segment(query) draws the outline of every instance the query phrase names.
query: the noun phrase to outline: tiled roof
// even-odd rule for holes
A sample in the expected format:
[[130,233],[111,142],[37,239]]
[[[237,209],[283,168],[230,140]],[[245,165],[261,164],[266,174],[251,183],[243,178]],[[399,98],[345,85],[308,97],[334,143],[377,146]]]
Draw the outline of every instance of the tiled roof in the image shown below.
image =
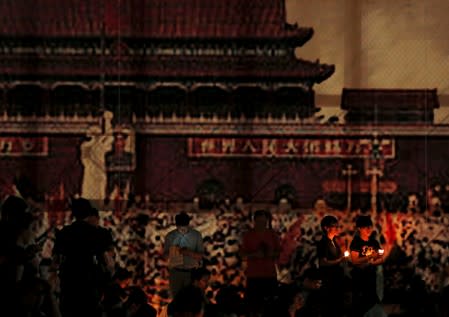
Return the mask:
[[309,80],[313,82],[320,82],[330,77],[334,71],[334,66],[305,61],[300,59],[272,57],[246,57],[224,56],[179,56],[153,56],[142,58],[120,57],[120,66],[113,56],[103,62],[105,68],[101,68],[100,60],[88,56],[58,57],[50,58],[29,57],[21,60],[14,57],[5,57],[0,60],[0,73],[5,74],[25,75],[29,74],[50,76],[56,74],[72,76],[98,76],[98,74],[129,76],[142,76],[152,78],[175,78],[180,80],[184,78],[217,78],[221,79],[258,78],[267,78],[267,80],[275,80],[286,79],[290,81],[303,80]]
[[278,39],[293,38],[299,40],[300,45],[304,44],[312,35],[314,31],[310,28],[302,28],[286,23],[286,17],[284,0],[0,0],[0,36],[73,37],[96,36],[106,35],[112,37],[117,36],[151,38],[267,38]]

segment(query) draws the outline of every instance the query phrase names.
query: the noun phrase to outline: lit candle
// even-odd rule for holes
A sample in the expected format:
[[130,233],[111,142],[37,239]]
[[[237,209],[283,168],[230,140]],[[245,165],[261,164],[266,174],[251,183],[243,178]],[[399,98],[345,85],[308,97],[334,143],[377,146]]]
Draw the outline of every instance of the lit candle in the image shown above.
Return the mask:
[[383,255],[384,254],[384,250],[383,249],[379,249],[378,251],[379,255]]
[[348,257],[349,255],[349,251],[345,251],[344,254],[345,257]]

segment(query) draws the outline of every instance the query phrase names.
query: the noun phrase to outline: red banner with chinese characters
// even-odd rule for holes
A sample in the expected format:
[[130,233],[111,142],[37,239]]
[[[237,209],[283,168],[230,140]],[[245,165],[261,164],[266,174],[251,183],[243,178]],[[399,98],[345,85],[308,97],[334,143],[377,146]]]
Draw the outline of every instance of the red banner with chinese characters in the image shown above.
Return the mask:
[[188,156],[193,157],[272,157],[286,158],[303,157],[326,158],[335,158],[368,157],[372,156],[374,150],[380,151],[384,159],[394,158],[395,154],[394,139],[381,139],[378,146],[373,149],[373,138],[267,138],[243,138],[213,137],[209,138],[201,137],[188,138]]
[[[322,183],[322,188],[324,192],[338,192],[343,193],[347,191],[347,181],[341,180],[327,180]],[[352,192],[369,193],[371,192],[371,182],[364,180],[352,181]],[[398,186],[395,181],[389,180],[380,180],[378,186],[378,191],[384,193],[392,193],[396,192]]]
[[48,137],[0,137],[0,156],[18,157],[25,156],[48,156]]

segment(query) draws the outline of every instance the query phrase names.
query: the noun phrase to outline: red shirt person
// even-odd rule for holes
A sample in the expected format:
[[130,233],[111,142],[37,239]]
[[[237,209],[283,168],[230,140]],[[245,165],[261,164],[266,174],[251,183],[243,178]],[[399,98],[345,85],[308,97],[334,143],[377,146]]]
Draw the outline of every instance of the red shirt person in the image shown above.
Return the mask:
[[277,233],[268,226],[268,213],[262,210],[254,212],[254,228],[245,233],[243,237],[243,241],[241,249],[242,256],[247,259],[246,279],[246,300],[252,312],[256,312],[262,305],[263,301],[268,300],[273,297],[277,287],[277,283],[276,262],[280,252],[280,241]]

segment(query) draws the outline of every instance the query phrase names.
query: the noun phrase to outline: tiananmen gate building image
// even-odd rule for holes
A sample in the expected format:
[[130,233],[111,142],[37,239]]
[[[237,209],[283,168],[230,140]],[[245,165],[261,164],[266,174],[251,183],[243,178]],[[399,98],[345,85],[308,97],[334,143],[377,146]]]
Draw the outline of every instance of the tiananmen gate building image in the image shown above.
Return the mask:
[[[317,249],[326,214],[338,218],[341,251],[351,250],[353,236],[358,237],[357,216],[368,216],[384,253],[383,269],[377,268],[379,307],[392,316],[405,316],[415,309],[409,300],[419,283],[438,308],[424,311],[422,316],[445,311],[436,299],[446,295],[444,286],[449,238],[446,227],[449,210],[449,101],[447,21],[444,14],[449,8],[445,0],[418,1],[320,0],[312,2],[297,0],[1,0],[0,7],[0,196],[3,202],[16,195],[25,201],[33,218],[34,243],[38,244],[41,267],[53,262],[59,232],[72,222],[70,210],[77,199],[86,198],[99,212],[101,225],[113,233],[115,266],[128,271],[129,283],[143,291],[152,306],[163,312],[172,298],[169,288],[173,274],[164,245],[178,213],[185,210],[204,241],[203,266],[211,275],[206,295],[214,305],[222,288],[231,284],[244,302],[251,259],[245,257],[244,234],[251,226],[254,214],[262,209],[268,215],[271,230],[277,231],[280,243],[276,262],[277,282],[287,284],[305,280],[305,272],[320,270],[321,256]],[[345,260],[346,277],[350,280],[357,261]],[[247,311],[237,316],[260,316]]]

